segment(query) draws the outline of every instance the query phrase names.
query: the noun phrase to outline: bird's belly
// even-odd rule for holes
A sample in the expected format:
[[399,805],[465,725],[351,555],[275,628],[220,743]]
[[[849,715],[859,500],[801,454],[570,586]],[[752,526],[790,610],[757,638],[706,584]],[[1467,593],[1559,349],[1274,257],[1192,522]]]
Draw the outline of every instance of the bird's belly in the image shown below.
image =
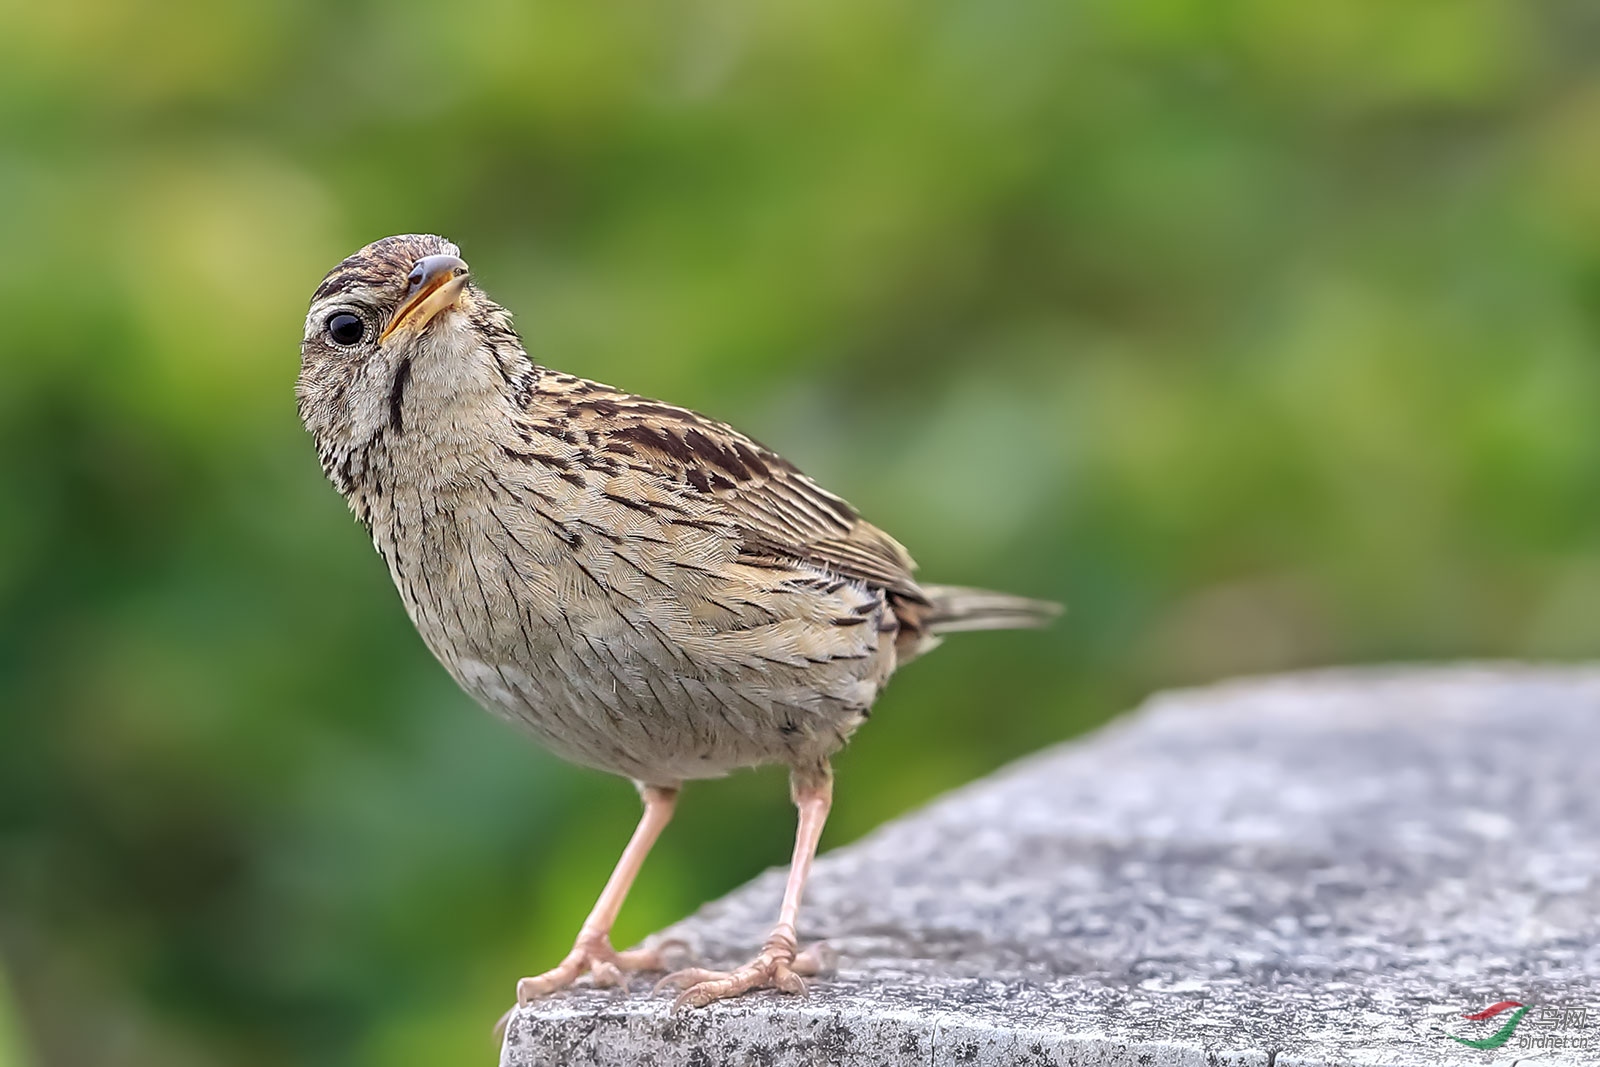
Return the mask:
[[550,670],[536,675],[519,665],[463,657],[450,667],[458,682],[488,710],[522,728],[563,759],[651,784],[668,785],[680,781],[721,776],[736,768],[772,763],[801,764],[836,751],[863,720],[878,687],[873,683],[844,686],[854,700],[825,695],[822,680],[698,676],[691,670],[664,673],[647,664],[627,670],[586,662],[559,649],[550,656]]

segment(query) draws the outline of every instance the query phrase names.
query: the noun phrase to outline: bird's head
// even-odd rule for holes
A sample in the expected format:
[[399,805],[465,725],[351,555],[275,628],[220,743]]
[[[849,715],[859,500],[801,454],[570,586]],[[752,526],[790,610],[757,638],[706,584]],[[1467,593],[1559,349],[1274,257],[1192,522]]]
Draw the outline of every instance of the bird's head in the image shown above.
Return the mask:
[[380,435],[395,437],[438,416],[458,414],[457,409],[505,396],[505,384],[530,366],[511,327],[509,314],[474,285],[457,246],[434,235],[400,235],[379,240],[351,255],[330,271],[312,296],[301,347],[302,363],[296,391],[302,420],[315,437],[327,467],[331,456],[364,447]]

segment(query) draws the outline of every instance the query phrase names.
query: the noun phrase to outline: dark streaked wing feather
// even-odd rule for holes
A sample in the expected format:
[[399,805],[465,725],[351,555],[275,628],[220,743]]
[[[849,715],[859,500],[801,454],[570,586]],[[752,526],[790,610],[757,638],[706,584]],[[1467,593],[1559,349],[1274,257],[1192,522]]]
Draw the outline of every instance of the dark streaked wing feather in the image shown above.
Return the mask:
[[781,456],[730,427],[686,409],[630,395],[603,385],[562,375],[548,375],[537,390],[545,403],[555,402],[567,427],[599,433],[598,451],[646,461],[658,474],[712,500],[744,536],[743,554],[754,559],[791,559],[815,565],[845,577],[859,579],[916,602],[924,599],[912,576],[916,564],[901,544],[860,517],[848,503],[826,491]]

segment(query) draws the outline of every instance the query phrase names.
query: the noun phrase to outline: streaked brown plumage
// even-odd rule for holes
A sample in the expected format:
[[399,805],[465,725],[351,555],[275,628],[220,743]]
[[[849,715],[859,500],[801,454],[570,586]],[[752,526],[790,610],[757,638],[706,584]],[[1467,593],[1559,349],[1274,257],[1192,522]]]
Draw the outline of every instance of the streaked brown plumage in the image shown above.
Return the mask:
[[456,247],[438,237],[410,235],[376,241],[335,267],[314,294],[305,329],[297,397],[327,475],[368,529],[421,636],[454,678],[486,708],[522,727],[564,758],[634,779],[647,803],[644,819],[570,955],[556,970],[518,983],[521,1002],[591,971],[599,982],[660,962],[653,952],[615,953],[608,942],[611,921],[683,782],[767,762],[789,765],[802,822],[783,915],[760,957],[730,975],[684,971],[682,1003],[700,1004],[764,984],[795,991],[812,960],[796,953],[794,924],[803,882],[832,792],[828,759],[860,724],[893,670],[953,630],[1038,625],[1056,614],[1055,605],[976,590],[918,584],[906,549],[772,451],[727,426],[696,413],[537,366],[527,356],[506,312],[469,281]]

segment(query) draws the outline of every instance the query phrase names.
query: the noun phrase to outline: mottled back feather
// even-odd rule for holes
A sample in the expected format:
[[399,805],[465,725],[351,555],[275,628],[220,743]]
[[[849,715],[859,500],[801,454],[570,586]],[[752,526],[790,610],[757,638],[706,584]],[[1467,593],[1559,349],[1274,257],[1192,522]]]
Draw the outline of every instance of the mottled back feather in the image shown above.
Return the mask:
[[916,603],[923,599],[912,577],[916,565],[904,546],[862,518],[847,502],[827,491],[778,454],[731,427],[690,410],[629,394],[605,385],[565,375],[547,374],[537,390],[537,418],[552,429],[587,441],[595,437],[594,451],[644,465],[691,491],[715,501],[719,513],[737,526],[744,539],[740,555],[753,560],[770,559],[808,562],[844,577],[863,580]]

